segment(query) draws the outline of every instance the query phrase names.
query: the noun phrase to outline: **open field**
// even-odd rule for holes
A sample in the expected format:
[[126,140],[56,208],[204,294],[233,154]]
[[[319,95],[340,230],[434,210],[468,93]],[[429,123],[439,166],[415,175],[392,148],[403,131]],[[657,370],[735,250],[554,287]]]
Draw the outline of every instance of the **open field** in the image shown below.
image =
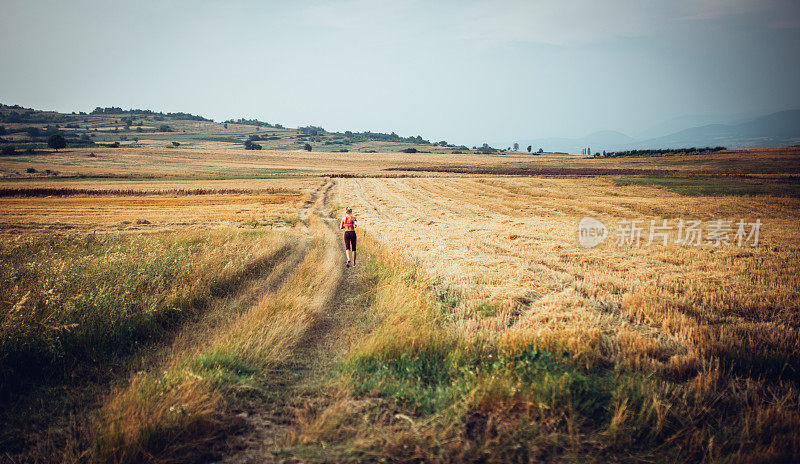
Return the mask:
[[[562,155],[349,153],[144,147],[75,149],[0,158],[0,403],[0,460],[12,462],[383,462],[794,462],[800,457],[800,202],[796,191],[800,148],[718,152],[712,155],[598,159]],[[337,225],[344,205],[352,205],[359,219],[359,266],[346,270]],[[577,241],[577,222],[586,215],[606,223],[611,236],[596,248],[582,248]],[[698,245],[675,243],[678,221],[701,221],[706,233]],[[734,235],[738,221],[761,222],[758,245],[748,236],[739,247]],[[639,245],[621,243],[614,232],[634,220],[644,228]],[[730,243],[709,243],[708,227],[718,220],[731,221]],[[647,237],[651,220],[670,223],[669,243]]]
[[[486,344],[518,354],[528,347],[552,353],[568,352],[571,359],[617,376],[608,392],[606,429],[585,423],[598,419],[576,404],[577,421],[574,438],[578,450],[605,434],[652,434],[648,444],[678,440],[693,459],[718,459],[732,454],[743,460],[778,459],[787,449],[798,450],[798,381],[800,377],[800,299],[799,200],[768,197],[687,197],[645,187],[621,188],[603,179],[516,178],[354,179],[339,183],[340,194],[359,211],[369,232],[392,251],[417,264],[438,299],[442,336]],[[662,245],[618,247],[613,238],[601,246],[586,251],[575,242],[576,225],[581,216],[592,216],[611,224],[624,220],[676,219],[711,221],[717,219],[760,218],[764,224],[759,247]],[[484,420],[502,422],[506,415],[522,407],[527,412],[514,420],[536,420],[545,411],[530,412],[531,396],[518,394],[513,376],[501,385],[490,405],[473,405]],[[637,400],[619,393],[621,375],[641,379]],[[400,360],[379,350],[369,354],[392,365]],[[716,424],[737,424],[721,442]],[[624,444],[635,454],[637,440]],[[591,453],[607,452],[608,442]],[[770,417],[756,426],[757,417]]]

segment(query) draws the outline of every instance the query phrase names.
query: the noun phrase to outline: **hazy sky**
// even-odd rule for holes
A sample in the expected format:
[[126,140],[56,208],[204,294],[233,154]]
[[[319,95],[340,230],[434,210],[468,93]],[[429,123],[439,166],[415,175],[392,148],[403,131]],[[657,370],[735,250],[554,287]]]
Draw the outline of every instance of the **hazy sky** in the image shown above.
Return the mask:
[[578,137],[597,130],[614,129],[635,136],[677,116],[706,115],[710,118],[756,115],[800,107],[800,0],[732,0],[388,1],[128,1],[0,0],[0,102],[61,111],[90,111],[96,106],[116,106],[190,112],[219,120],[244,117],[292,126],[312,124],[331,130],[384,131],[458,143],[507,145],[517,139],[553,136]]

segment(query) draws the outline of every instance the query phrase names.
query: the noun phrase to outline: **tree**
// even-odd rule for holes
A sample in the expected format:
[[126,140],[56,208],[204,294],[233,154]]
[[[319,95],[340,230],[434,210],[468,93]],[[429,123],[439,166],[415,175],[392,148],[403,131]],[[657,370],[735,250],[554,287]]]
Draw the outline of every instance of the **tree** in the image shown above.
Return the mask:
[[402,149],[401,152],[406,153],[417,153],[417,149],[412,147],[408,147],[410,148]]
[[180,143],[176,141],[173,141],[172,144],[175,148],[176,147],[180,146]]
[[309,151],[309,152],[312,151],[312,147],[309,143],[305,143],[304,146],[304,150]]
[[528,146],[527,147],[527,151],[529,154],[532,150],[532,146],[530,145]]
[[[159,126],[159,132],[172,132],[173,130],[170,126],[166,124],[163,124]],[[115,129],[116,131],[116,128]]]
[[538,150],[538,154],[539,152],[540,154],[543,153],[543,149],[541,148],[539,148]]
[[253,142],[254,141],[248,140],[244,142],[244,146],[246,150],[261,150],[262,146]]
[[29,127],[25,129],[26,133],[32,138],[38,137],[41,135],[41,131],[39,128],[35,127]]
[[0,126],[0,135],[6,135],[7,132],[5,126]]
[[49,137],[47,141],[47,145],[51,148],[57,151],[67,146],[67,143],[65,138],[59,134],[54,134]]
[[514,151],[518,151],[519,149],[519,144],[515,142],[513,145]]
[[10,145],[5,145],[0,152],[3,155],[14,155],[16,151],[14,146]]

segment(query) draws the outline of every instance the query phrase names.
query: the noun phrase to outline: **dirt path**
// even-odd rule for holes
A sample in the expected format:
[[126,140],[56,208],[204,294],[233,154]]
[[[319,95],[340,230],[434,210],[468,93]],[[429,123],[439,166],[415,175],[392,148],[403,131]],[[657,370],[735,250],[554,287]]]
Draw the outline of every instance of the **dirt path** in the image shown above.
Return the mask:
[[325,394],[319,387],[319,383],[334,367],[339,356],[348,349],[358,317],[358,305],[354,303],[358,296],[356,269],[345,267],[345,259],[335,219],[329,218],[329,210],[335,184],[330,180],[318,188],[312,195],[302,215],[316,247],[325,255],[324,262],[329,265],[320,270],[320,279],[324,281],[311,304],[316,307],[314,312],[315,318],[298,342],[292,349],[292,355],[268,374],[268,392],[267,397],[250,405],[237,414],[246,421],[245,433],[227,439],[225,455],[219,463],[282,462],[287,458],[280,450],[298,416],[298,412],[327,401]]

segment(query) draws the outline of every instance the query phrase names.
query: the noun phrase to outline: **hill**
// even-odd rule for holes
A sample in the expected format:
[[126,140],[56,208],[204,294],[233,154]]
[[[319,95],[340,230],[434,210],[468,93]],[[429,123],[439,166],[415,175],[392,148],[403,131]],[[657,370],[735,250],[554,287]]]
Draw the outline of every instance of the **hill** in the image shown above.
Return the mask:
[[581,138],[557,138],[555,137],[523,140],[519,142],[521,146],[532,146],[534,152],[542,147],[544,151],[574,153],[580,153],[582,149],[589,147],[593,149],[603,146],[615,146],[633,142],[634,138],[617,131],[607,130],[593,133]]
[[81,112],[68,114],[0,104],[0,148],[11,147],[18,151],[45,148],[48,135],[59,133],[66,137],[71,147],[84,147],[96,145],[117,147],[229,149],[253,149],[276,150],[306,150],[309,145],[312,151],[409,152],[451,153],[470,151],[466,146],[457,147],[444,141],[433,143],[418,136],[401,136],[395,133],[363,132],[331,132],[316,126],[289,128],[279,124],[241,118],[220,122],[187,113],[167,113],[138,109],[124,110],[118,107],[97,108],[90,113]]
[[713,146],[720,145],[735,148],[759,148],[794,145],[800,142],[800,110],[788,110],[760,117],[749,121],[734,125],[714,124],[691,128],[661,137],[640,141],[633,144],[633,148],[646,148],[659,147],[670,148],[694,146]]
[[787,110],[752,119],[737,124],[710,124],[686,129],[663,136],[644,139],[636,139],[615,131],[601,131],[579,138],[550,138],[523,140],[519,144],[538,146],[547,151],[563,151],[571,153],[579,153],[582,148],[590,147],[594,151],[616,151],[636,149],[673,148],[708,146],[723,146],[731,148],[764,148],[780,146],[788,146],[800,143],[800,110]]

